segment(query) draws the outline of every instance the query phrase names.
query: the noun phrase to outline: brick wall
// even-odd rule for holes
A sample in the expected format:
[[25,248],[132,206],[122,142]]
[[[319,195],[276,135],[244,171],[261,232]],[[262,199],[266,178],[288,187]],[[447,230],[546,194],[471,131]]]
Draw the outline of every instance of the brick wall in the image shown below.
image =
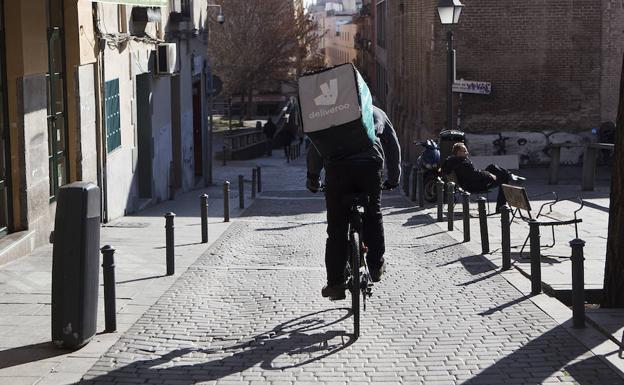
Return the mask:
[[[535,0],[518,1],[467,0],[455,33],[454,45],[457,52],[457,77],[469,80],[488,81],[492,83],[492,93],[488,95],[463,94],[461,110],[461,128],[468,132],[490,132],[528,130],[560,130],[572,132],[598,127],[605,117],[615,115],[622,56],[624,22],[622,0],[546,2]],[[404,0],[402,10],[399,1],[389,2],[388,13],[388,72],[390,91],[389,114],[396,126],[407,158],[413,160],[418,153],[412,143],[413,139],[434,137],[445,124],[446,106],[446,27],[440,24],[436,9],[437,1]],[[454,106],[457,113],[458,96],[454,96]]]

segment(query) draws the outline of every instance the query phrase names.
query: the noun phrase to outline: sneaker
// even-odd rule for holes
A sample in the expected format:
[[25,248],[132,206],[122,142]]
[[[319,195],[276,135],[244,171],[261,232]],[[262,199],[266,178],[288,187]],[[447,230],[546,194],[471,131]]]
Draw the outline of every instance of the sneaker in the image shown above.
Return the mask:
[[342,283],[334,285],[327,285],[323,287],[321,291],[322,297],[327,298],[327,296],[330,300],[334,301],[338,300],[342,300],[346,298],[345,291],[345,285]]
[[375,282],[379,282],[386,269],[386,265],[385,260],[382,265],[379,268],[375,269],[370,269],[370,273],[372,281]]
[[526,182],[526,178],[521,176],[515,175],[517,174],[510,173],[510,180],[516,183],[522,184],[525,180]]

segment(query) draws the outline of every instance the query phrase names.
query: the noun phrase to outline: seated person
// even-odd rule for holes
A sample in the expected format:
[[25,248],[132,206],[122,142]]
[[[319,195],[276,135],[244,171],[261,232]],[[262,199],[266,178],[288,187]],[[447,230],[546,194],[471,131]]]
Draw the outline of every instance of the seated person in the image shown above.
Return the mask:
[[[442,172],[446,175],[455,173],[459,186],[466,191],[473,193],[486,191],[502,184],[507,184],[511,181],[518,182],[526,179],[515,175],[503,168],[493,164],[488,165],[485,170],[480,170],[476,169],[468,157],[469,153],[465,144],[461,143],[455,143],[452,149],[452,155],[445,160],[442,166]],[[499,188],[496,207],[496,212],[499,212],[501,207],[506,204],[506,200],[503,191]]]

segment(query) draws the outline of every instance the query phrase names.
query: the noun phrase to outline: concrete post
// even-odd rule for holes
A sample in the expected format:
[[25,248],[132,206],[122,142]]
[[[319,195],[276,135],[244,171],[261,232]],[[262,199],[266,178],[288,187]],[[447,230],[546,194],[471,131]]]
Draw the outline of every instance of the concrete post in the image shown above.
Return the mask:
[[244,179],[243,175],[238,175],[238,182],[239,202],[239,207],[240,209],[244,209],[245,205],[244,204]]
[[257,166],[257,191],[260,192],[262,191],[262,186],[261,171],[261,167],[259,166]]

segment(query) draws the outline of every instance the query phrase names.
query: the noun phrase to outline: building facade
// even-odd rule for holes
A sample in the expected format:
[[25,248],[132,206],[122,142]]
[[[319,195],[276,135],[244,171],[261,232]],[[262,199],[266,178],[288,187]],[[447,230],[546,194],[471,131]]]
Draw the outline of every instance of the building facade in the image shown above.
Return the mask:
[[186,191],[209,182],[206,81],[209,69],[207,57],[207,15],[215,10],[208,7],[206,0],[130,0],[114,2],[78,0],[32,0],[0,2],[0,34],[2,38],[2,59],[0,63],[0,128],[3,165],[0,175],[0,232],[8,235],[0,240],[0,264],[23,254],[48,241],[53,226],[58,190],[62,185],[75,181],[88,181],[99,185],[102,195],[102,220],[108,221],[138,210],[146,205],[170,198],[177,191]]
[[[620,2],[608,0],[564,4],[530,1],[522,3],[521,7],[510,7],[506,2],[477,1],[466,3],[457,25],[453,27],[457,79],[491,82],[491,92],[487,95],[467,93],[453,93],[454,118],[453,126],[468,133],[533,132],[550,132],[561,131],[573,133],[592,130],[605,121],[615,121],[624,44],[623,33],[624,11]],[[406,0],[398,1],[381,0],[375,2],[375,49],[377,84],[375,90],[396,125],[408,159],[414,160],[419,151],[411,144],[413,140],[435,137],[440,130],[449,126],[446,121],[446,97],[447,27],[440,24],[435,1]]]

